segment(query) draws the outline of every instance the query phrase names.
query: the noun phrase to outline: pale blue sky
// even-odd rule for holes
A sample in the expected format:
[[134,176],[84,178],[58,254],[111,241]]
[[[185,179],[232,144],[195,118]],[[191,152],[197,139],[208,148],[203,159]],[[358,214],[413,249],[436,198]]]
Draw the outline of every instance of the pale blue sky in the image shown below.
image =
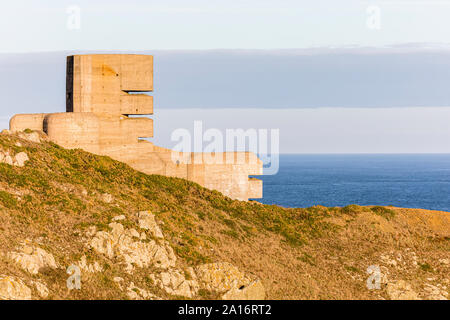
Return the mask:
[[[109,0],[16,0],[0,2],[0,53],[11,52],[78,50],[125,50],[243,48],[257,49],[358,46],[379,46],[403,43],[450,43],[448,35],[450,28],[450,0],[424,1],[413,0],[407,1],[313,0],[242,0],[238,1],[198,0],[166,0],[162,1],[136,0],[119,1]],[[79,30],[70,30],[66,27],[68,16],[66,9],[74,4],[81,9],[81,24]],[[368,6],[378,5],[381,15],[380,30],[367,28]]]
[[[155,144],[173,148],[176,143],[170,141],[171,133],[178,128],[191,129],[195,120],[203,121],[205,129],[217,128],[224,132],[228,128],[280,129],[280,151],[284,153],[450,153],[450,93],[448,86],[450,75],[450,52],[441,50],[427,50],[400,47],[388,50],[293,50],[242,51],[238,50],[206,51],[151,51],[155,57],[155,89],[152,93],[155,99],[154,118]],[[8,127],[9,118],[16,113],[65,112],[65,56],[74,52],[62,52],[30,54],[0,54],[0,129]]]
[[[125,1],[103,0],[15,0],[0,2],[0,128],[8,128],[8,118],[15,113],[60,112],[65,111],[65,56],[78,53],[120,52],[153,54],[155,58],[155,116],[155,143],[171,147],[170,133],[179,127],[190,128],[195,120],[203,120],[206,127],[280,129],[280,151],[307,153],[371,153],[428,153],[450,152],[450,92],[448,85],[450,78],[450,0],[432,1],[287,0],[243,0],[239,1],[197,0],[131,0]],[[69,29],[67,8],[75,6],[80,9],[80,28]],[[380,14],[379,25],[373,23],[373,5]]]

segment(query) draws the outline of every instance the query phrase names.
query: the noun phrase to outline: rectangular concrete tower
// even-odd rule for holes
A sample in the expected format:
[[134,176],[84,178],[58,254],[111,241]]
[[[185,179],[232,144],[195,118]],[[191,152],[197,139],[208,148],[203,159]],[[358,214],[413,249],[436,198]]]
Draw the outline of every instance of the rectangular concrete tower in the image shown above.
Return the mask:
[[153,97],[145,94],[134,94],[138,92],[146,92],[153,91],[153,57],[146,55],[77,55],[67,57],[66,94],[66,112],[90,112],[106,114],[140,115],[153,114]]
[[[142,93],[153,91],[153,57],[148,55],[107,54],[77,55],[67,57],[66,88],[66,113],[15,115],[10,122],[10,128],[14,131],[29,129],[44,131],[52,141],[66,148],[80,148],[93,153],[107,156],[126,163],[132,167],[147,174],[156,174],[182,178],[193,181],[207,188],[217,190],[234,199],[245,200],[262,197],[262,181],[248,176],[263,174],[263,163],[253,153],[217,153],[214,157],[215,161],[210,161],[210,154],[194,154],[202,162],[189,161],[185,163],[174,160],[172,150],[156,146],[146,140],[140,138],[153,138],[153,120],[142,116],[153,114],[153,97]],[[244,160],[227,163],[228,158],[239,158]],[[193,153],[185,153],[187,159],[194,159]],[[139,117],[130,117],[130,115],[142,115]]]

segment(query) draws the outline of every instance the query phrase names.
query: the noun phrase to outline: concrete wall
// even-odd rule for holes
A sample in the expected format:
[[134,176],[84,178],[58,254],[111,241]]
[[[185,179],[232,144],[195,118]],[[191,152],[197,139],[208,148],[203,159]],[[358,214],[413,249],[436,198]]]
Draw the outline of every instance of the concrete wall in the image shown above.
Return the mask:
[[23,131],[27,129],[33,130],[44,131],[43,124],[44,118],[48,114],[42,113],[40,114],[18,114],[13,116],[10,120],[10,130],[14,132]]
[[212,154],[182,154],[182,160],[177,159],[171,150],[156,146],[139,138],[153,137],[153,120],[145,117],[131,118],[127,115],[138,115],[153,114],[153,97],[143,94],[131,94],[127,92],[144,92],[153,90],[153,57],[142,55],[78,55],[67,57],[66,106],[66,113],[15,115],[10,122],[10,130],[17,131],[28,129],[45,131],[52,141],[66,148],[80,148],[96,154],[109,156],[147,174],[157,174],[188,179],[210,189],[217,190],[234,199],[245,200],[262,197],[262,181],[249,177],[249,175],[262,175],[263,164],[254,154],[246,152],[232,152]]
[[57,113],[47,115],[44,119],[44,124],[47,134],[51,140],[66,148],[81,148],[91,152],[103,154],[112,152],[115,148],[122,147],[132,144],[137,144],[141,137],[153,137],[153,120],[148,118],[132,118],[122,115],[102,115],[94,113],[71,112],[73,113]]
[[65,107],[67,112],[92,112],[104,114],[131,114],[136,115],[153,113],[153,97],[144,94],[136,95],[127,92],[144,92],[153,90],[153,57],[145,55],[76,55],[67,58],[67,85],[66,89],[67,99],[71,103]]

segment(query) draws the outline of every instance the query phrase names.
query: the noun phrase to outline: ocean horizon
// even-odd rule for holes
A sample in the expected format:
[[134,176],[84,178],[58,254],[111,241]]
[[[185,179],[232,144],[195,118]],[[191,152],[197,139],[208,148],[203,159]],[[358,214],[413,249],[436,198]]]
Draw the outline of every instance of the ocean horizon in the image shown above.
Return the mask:
[[423,154],[360,154],[281,154],[279,170],[276,175],[259,176],[263,181],[263,198],[256,200],[266,204],[274,204],[286,207],[308,207],[319,205],[330,207],[354,204],[363,206],[372,205],[391,206],[446,211],[450,212],[450,153]]

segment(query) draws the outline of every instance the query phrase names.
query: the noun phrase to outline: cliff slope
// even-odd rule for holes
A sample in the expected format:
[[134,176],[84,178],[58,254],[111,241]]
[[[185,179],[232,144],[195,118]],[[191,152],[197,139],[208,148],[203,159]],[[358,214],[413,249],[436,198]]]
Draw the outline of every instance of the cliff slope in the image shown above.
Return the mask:
[[[235,201],[186,180],[140,173],[117,161],[78,150],[67,150],[45,140],[45,136],[36,132],[28,131],[15,135],[5,132],[0,135],[0,299],[15,299],[263,299],[445,299],[449,297],[450,281],[450,213],[389,207],[363,207],[352,205],[342,208],[320,207],[290,209],[251,202]],[[371,275],[372,285],[368,290],[367,280]]]

